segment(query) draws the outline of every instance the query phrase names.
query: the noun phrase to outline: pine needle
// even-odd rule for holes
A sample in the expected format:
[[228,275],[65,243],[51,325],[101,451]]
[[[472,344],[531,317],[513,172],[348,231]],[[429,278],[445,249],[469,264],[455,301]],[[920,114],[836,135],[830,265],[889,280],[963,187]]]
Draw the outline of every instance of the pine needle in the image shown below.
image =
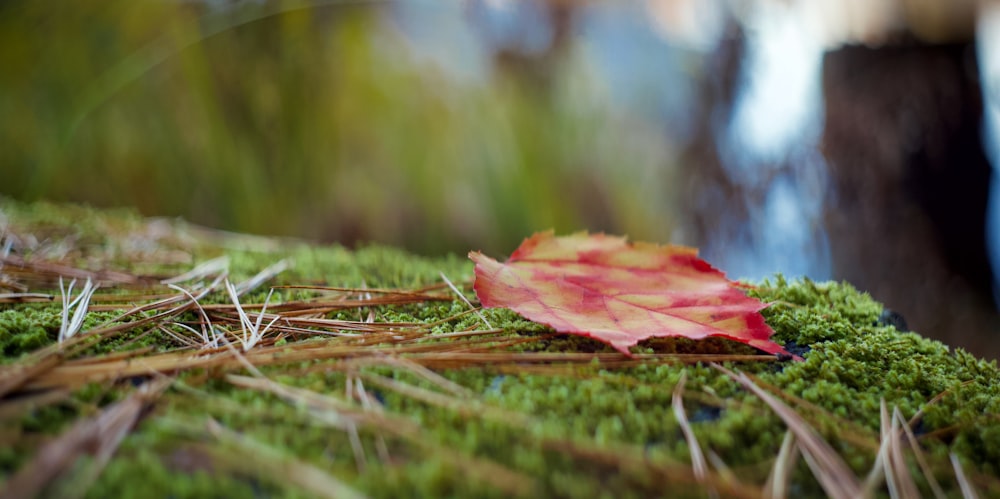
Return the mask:
[[273,293],[273,288],[268,294],[264,304],[259,314],[258,314],[256,323],[252,322],[241,306],[238,293],[235,286],[226,280],[225,285],[231,299],[240,319],[242,333],[242,337],[239,338],[242,344],[244,352],[248,351],[254,347],[263,337],[270,328],[280,317],[275,315],[271,321],[262,330],[261,327],[267,305]]
[[164,285],[178,284],[184,282],[202,279],[210,275],[216,275],[228,272],[229,260],[228,256],[222,256],[202,263],[191,270],[187,272],[174,277],[160,281]]
[[975,491],[963,470],[960,462],[957,456],[953,453],[949,453],[950,460],[954,469],[957,483],[958,483],[964,499],[978,499],[978,495]]
[[[88,482],[96,477],[110,459],[123,439],[134,426],[145,409],[169,384],[170,380],[160,379],[144,385],[122,401],[109,405],[96,416],[79,421],[58,437],[41,448],[33,459],[25,464],[6,482],[5,487],[0,493],[0,499],[37,496],[44,488],[70,469],[82,455],[94,456],[94,467],[89,470]],[[81,495],[85,492],[84,488],[77,491]]]
[[[901,431],[896,418],[890,416],[884,398],[880,402],[880,408],[884,459],[882,459],[887,484],[891,498],[905,498],[916,497],[920,495],[903,455],[900,439]],[[899,411],[894,408],[894,413]]]
[[443,272],[439,272],[439,274],[443,280],[454,293],[472,310],[473,310],[480,319],[485,325],[487,329],[494,329],[494,328],[477,307],[473,306],[472,304],[464,295],[447,277]]
[[683,370],[680,378],[673,391],[672,400],[672,404],[673,412],[688,445],[694,475],[697,480],[708,488],[710,496],[717,496],[716,492],[706,481],[707,465],[696,436],[691,428],[685,413],[683,402],[683,396],[686,379],[686,370]]
[[836,499],[855,499],[863,496],[861,484],[841,457],[796,412],[773,396],[759,387],[743,373],[736,374],[713,362],[712,367],[724,373],[742,386],[756,395],[769,406],[786,424],[798,439],[800,448],[813,473],[826,493]]
[[[86,282],[80,294],[74,299],[70,301],[70,296],[77,279],[75,279],[70,282],[68,289],[64,288],[63,280],[60,276],[59,281],[60,290],[62,297],[62,309],[60,329],[58,336],[59,344],[76,334],[82,326],[85,319],[90,299],[97,288],[88,277]],[[68,317],[71,311],[73,311],[72,318]]]
[[799,448],[795,443],[795,434],[789,429],[785,434],[777,458],[770,474],[765,484],[763,495],[770,498],[777,499],[784,499],[788,493],[790,479],[799,455]]
[[307,462],[288,455],[273,447],[261,443],[250,437],[231,430],[209,418],[206,425],[207,431],[220,441],[236,448],[247,458],[229,460],[231,464],[248,461],[244,466],[248,472],[255,474],[262,473],[269,476],[275,483],[291,483],[318,497],[348,499],[359,499],[365,496],[325,471]]
[[906,439],[910,446],[914,456],[924,476],[937,499],[944,499],[946,495],[934,475],[933,471],[927,462],[922,449],[908,422],[904,420],[902,414],[897,408],[894,412],[894,416],[898,419],[900,426],[906,434]]
[[271,279],[292,266],[292,261],[288,259],[284,259],[267,267],[246,281],[235,286],[238,296],[242,296],[248,292],[255,289],[265,282]]

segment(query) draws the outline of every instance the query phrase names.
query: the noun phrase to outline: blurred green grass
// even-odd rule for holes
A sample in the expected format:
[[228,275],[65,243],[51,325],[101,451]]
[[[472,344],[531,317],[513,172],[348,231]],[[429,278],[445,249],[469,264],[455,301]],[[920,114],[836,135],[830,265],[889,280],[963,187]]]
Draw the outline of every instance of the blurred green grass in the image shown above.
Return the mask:
[[561,232],[585,229],[625,233],[636,239],[667,241],[673,228],[673,170],[669,148],[660,128],[615,109],[597,72],[574,49],[545,68],[549,86],[543,89],[515,72],[493,66],[481,81],[460,81],[418,57],[392,21],[392,3],[244,2],[221,8],[198,2],[107,0],[59,3],[14,0],[0,4],[0,148],[0,194],[24,200],[69,200],[104,206],[134,206],[147,215],[179,216],[222,229],[344,242],[373,241],[399,245],[424,254],[475,249],[504,254],[533,231],[551,228]]

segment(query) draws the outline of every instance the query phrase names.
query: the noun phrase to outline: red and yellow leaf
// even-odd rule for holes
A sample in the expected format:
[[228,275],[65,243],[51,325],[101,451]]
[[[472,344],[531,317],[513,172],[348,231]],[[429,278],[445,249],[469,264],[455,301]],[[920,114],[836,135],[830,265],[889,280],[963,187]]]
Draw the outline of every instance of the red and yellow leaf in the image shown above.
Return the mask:
[[475,291],[483,307],[504,307],[512,309],[530,320],[548,325],[560,332],[587,336],[606,342],[628,356],[630,347],[649,337],[679,336],[694,339],[716,336],[742,342],[772,354],[788,354],[781,346],[769,340],[773,332],[759,312],[768,305],[746,295],[737,283],[726,279],[725,275],[697,256],[697,249],[680,246],[661,246],[642,242],[630,243],[620,237],[582,233],[556,238],[551,231],[536,234],[523,242],[505,264],[477,252],[468,254],[475,263]]

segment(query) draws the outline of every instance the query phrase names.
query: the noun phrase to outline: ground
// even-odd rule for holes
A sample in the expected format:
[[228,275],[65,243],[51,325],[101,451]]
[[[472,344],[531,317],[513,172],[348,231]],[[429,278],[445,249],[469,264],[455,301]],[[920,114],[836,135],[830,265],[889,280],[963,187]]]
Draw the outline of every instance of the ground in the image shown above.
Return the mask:
[[[376,245],[354,249],[215,232],[174,220],[144,219],[131,212],[0,200],[0,250],[4,251],[0,279],[0,475],[6,496],[171,497],[457,496],[625,497],[676,496],[844,495],[859,491],[874,495],[1000,493],[1000,375],[995,364],[908,331],[869,296],[846,284],[772,278],[748,291],[773,305],[763,311],[779,342],[806,360],[777,359],[725,340],[660,339],[641,343],[629,358],[594,340],[556,333],[504,309],[473,312],[472,264],[461,256],[431,259]],[[60,326],[73,321],[73,310],[64,316],[59,276],[65,286],[75,277],[74,298],[88,277],[99,284],[79,331],[60,340]],[[266,301],[268,309],[257,327],[257,312]],[[224,285],[233,282],[239,308]],[[241,327],[241,308],[251,324]]]

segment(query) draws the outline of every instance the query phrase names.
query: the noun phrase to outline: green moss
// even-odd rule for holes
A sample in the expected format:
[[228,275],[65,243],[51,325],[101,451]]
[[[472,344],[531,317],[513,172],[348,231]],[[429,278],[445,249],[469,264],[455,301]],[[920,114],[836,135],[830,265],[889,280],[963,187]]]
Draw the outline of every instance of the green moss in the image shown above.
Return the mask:
[[23,306],[0,311],[0,350],[3,354],[3,358],[8,361],[16,358],[23,354],[42,347],[57,339],[60,322],[60,312],[52,307]]
[[[136,449],[126,446],[101,474],[101,478],[87,491],[87,498],[104,498],[108,497],[129,498],[164,497],[187,498],[258,497],[268,492],[268,497],[282,489],[260,483],[253,476],[235,476],[213,473],[208,469],[183,470],[184,460],[196,460],[195,454],[186,454],[179,448],[163,454],[147,449]],[[172,469],[165,462],[176,461],[177,469]],[[280,497],[288,494],[274,494]]]
[[[274,395],[233,387],[215,370],[186,371],[126,440],[87,494],[92,497],[127,497],[138,494],[178,497],[301,496],[298,485],[248,475],[206,449],[235,452],[205,433],[209,418],[246,437],[318,467],[372,497],[424,496],[457,497],[506,495],[487,480],[474,477],[465,466],[484,462],[502,466],[534,485],[533,495],[561,497],[641,497],[663,493],[662,467],[686,467],[691,453],[671,409],[672,392],[684,371],[687,378],[685,408],[701,447],[719,456],[745,484],[761,484],[766,478],[787,428],[769,407],[711,366],[653,363],[614,369],[596,362],[545,373],[527,368],[502,374],[489,365],[437,372],[474,394],[469,407],[493,409],[456,411],[367,383],[365,390],[381,403],[386,414],[418,424],[420,443],[369,427],[359,427],[356,442],[348,431],[330,424],[333,414],[290,403]],[[758,285],[751,293],[772,304],[763,314],[775,330],[775,341],[808,349],[802,362],[725,362],[727,368],[754,374],[760,381],[822,409],[822,415],[799,409],[860,476],[874,463],[874,451],[846,444],[845,432],[878,439],[881,400],[907,418],[924,411],[916,431],[946,490],[957,491],[947,455],[958,454],[984,496],[996,492],[1000,447],[1000,372],[995,364],[914,334],[879,325],[880,304],[847,284],[787,280],[780,276]],[[197,262],[223,253],[229,256],[233,281],[243,280],[284,257],[295,263],[274,283],[415,288],[440,282],[439,271],[457,283],[469,280],[472,266],[462,257],[432,259],[412,256],[398,250],[369,245],[356,251],[291,243],[272,248],[228,248],[199,243],[185,248]],[[61,402],[36,407],[3,423],[10,445],[0,446],[0,480],[10,475],[48,438],[129,393],[131,384],[89,384]],[[0,350],[6,363],[55,340],[59,325],[59,307],[47,305],[6,305],[0,312]],[[614,352],[609,346],[588,338],[557,334],[508,310],[485,310],[485,319],[503,331],[495,341],[532,339],[509,348],[516,352]],[[479,316],[470,313],[444,323],[468,308],[458,300],[371,308],[378,320],[432,323],[435,334],[485,328]],[[263,367],[264,374],[277,382],[342,399],[348,378],[343,361],[319,360]],[[634,351],[665,353],[748,353],[753,349],[723,340],[658,339],[645,342]],[[178,346],[164,334],[139,327],[93,345],[84,355],[98,355],[146,345],[163,351]],[[561,450],[566,442],[623,456],[648,466],[618,467]],[[44,205],[35,214],[8,212],[14,226],[24,229],[40,223],[53,234],[67,231]],[[435,384],[405,369],[382,366],[359,369],[440,393]],[[792,484],[797,496],[822,492],[803,462],[798,462]],[[311,297],[308,291],[284,289],[275,293],[272,304]],[[94,213],[93,217],[126,218],[125,222],[106,221],[105,228],[138,223],[130,215]],[[122,247],[115,237],[104,235],[87,238],[107,248]],[[85,328],[98,326],[114,314],[91,313]],[[358,309],[329,313],[328,318],[358,320]],[[242,300],[262,302],[268,289],[259,289]],[[290,348],[296,341],[327,342],[328,338],[287,339],[282,344]],[[920,471],[913,470],[922,491],[930,493]],[[89,261],[102,261],[96,248],[88,249]],[[207,297],[205,303],[228,301],[222,294]],[[95,231],[99,223],[79,225]],[[189,313],[178,320],[196,321]]]

